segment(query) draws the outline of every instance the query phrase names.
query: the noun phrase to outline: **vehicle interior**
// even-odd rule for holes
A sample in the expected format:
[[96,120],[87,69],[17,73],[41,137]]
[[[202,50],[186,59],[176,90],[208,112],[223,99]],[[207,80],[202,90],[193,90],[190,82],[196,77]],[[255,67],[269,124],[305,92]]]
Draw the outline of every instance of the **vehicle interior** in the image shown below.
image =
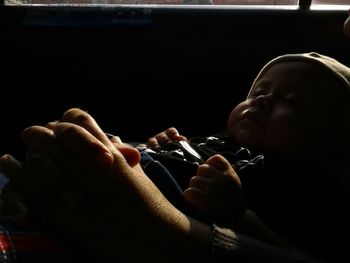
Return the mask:
[[[60,118],[65,111],[73,107],[78,107],[90,113],[106,133],[117,135],[125,142],[144,142],[150,137],[170,127],[176,127],[181,134],[189,138],[195,136],[208,136],[225,130],[227,118],[236,104],[245,98],[252,83],[263,65],[277,56],[292,53],[317,52],[334,58],[350,67],[350,37],[345,36],[343,26],[349,15],[350,0],[0,0],[0,42],[1,118],[0,155],[10,153],[20,161],[25,159],[26,146],[21,139],[21,131],[30,125],[42,125]],[[52,249],[45,238],[41,241],[35,231],[26,232],[4,227],[6,222],[0,224],[0,262],[39,262],[29,256],[31,251],[43,258],[41,252]],[[323,236],[322,230],[333,231],[334,224],[329,227],[325,226],[313,236]],[[83,254],[91,260],[91,251],[77,254],[80,262]],[[80,251],[79,245],[69,245],[69,249]],[[346,252],[348,243],[344,242],[341,248]],[[335,246],[341,243],[326,239]],[[4,203],[0,198],[0,213]],[[349,222],[340,215],[341,222]],[[0,179],[6,179],[0,170]],[[4,183],[0,180],[0,192]],[[50,262],[63,262],[59,259]],[[126,226],[124,234],[130,229]]]
[[144,141],[151,136],[172,126],[188,137],[200,135],[205,136],[225,129],[226,120],[234,105],[244,97],[260,68],[268,61],[278,55],[312,51],[331,56],[350,66],[350,40],[343,34],[343,24],[348,15],[349,4],[344,1],[234,1],[203,2],[199,1],[124,1],[113,0],[100,2],[91,0],[53,1],[35,0],[31,1],[3,0],[0,7],[1,55],[1,108],[2,128],[0,142],[0,153],[12,153],[22,158],[25,148],[20,139],[21,130],[30,125],[41,124],[60,118],[64,111],[72,107],[78,107],[91,113],[106,132],[117,134],[125,141]]

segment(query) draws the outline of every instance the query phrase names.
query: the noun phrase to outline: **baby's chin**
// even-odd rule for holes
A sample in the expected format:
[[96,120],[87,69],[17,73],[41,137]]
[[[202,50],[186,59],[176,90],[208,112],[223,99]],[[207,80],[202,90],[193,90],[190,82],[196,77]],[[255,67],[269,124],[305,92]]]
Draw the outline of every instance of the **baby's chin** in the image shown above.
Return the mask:
[[274,155],[279,155],[283,156],[288,155],[292,152],[294,153],[294,151],[290,147],[286,147],[286,148],[281,145],[272,145],[270,141],[264,136],[257,136],[256,134],[252,133],[240,133],[242,134],[237,134],[234,138],[238,145],[247,148],[255,154]]
[[245,147],[251,150],[256,150],[263,151],[265,150],[265,146],[266,140],[257,134],[253,132],[243,130],[239,130],[232,134],[232,136],[235,140],[239,146]]

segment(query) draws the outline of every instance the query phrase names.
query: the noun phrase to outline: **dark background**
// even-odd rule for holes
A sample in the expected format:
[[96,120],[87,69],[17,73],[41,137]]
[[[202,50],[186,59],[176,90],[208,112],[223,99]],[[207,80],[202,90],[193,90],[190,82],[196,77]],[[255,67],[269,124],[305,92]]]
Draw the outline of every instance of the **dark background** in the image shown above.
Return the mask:
[[141,141],[171,126],[176,126],[185,136],[206,135],[225,129],[227,116],[236,103],[243,99],[260,68],[273,57],[286,53],[315,51],[331,56],[350,66],[350,43],[343,33],[343,24],[347,16],[347,11],[325,11],[224,8],[167,8],[161,7],[77,8],[7,7],[3,5],[0,9],[1,87],[1,124],[0,153],[10,152],[22,156],[24,148],[20,140],[20,131],[31,124],[42,124],[57,119],[70,107],[79,107],[91,113],[106,131],[120,135],[124,141]]

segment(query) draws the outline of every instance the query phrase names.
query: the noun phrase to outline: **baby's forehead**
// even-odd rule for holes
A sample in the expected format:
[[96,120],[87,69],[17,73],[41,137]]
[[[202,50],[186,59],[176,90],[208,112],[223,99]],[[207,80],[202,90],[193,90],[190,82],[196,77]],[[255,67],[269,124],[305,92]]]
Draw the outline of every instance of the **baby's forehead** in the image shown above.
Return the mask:
[[281,60],[273,63],[264,69],[257,79],[259,81],[263,79],[267,81],[268,80],[272,81],[275,79],[292,79],[292,80],[301,78],[305,79],[305,78],[314,80],[323,75],[332,80],[332,74],[323,74],[328,71],[321,66],[316,63],[310,61],[296,60]]
[[303,93],[308,91],[310,92],[322,86],[332,85],[332,82],[339,82],[335,78],[324,69],[315,63],[307,61],[296,61],[282,60],[269,65],[256,79],[252,87],[252,90],[257,89],[261,89],[268,90],[272,89],[279,92],[288,91],[299,91]]
[[277,57],[266,64],[261,70],[255,80],[252,87],[253,88],[257,82],[264,81],[268,81],[268,79],[274,79],[295,82],[300,82],[301,86],[303,84],[315,85],[320,88],[323,87],[328,88],[337,89],[343,93],[350,93],[350,70],[347,66],[332,58],[315,53],[304,53],[300,54],[289,54]]

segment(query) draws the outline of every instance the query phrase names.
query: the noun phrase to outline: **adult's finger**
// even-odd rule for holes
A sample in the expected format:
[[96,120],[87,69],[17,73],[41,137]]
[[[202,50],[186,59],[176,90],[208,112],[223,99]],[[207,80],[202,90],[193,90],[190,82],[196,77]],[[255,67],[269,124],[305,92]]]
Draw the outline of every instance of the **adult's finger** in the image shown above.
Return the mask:
[[[58,177],[78,185],[89,192],[94,193],[94,186],[92,182],[99,180],[98,176],[103,170],[111,166],[114,158],[105,145],[92,135],[80,126],[70,123],[56,122],[51,124],[51,129],[39,126],[33,126],[28,128],[23,131],[23,135],[24,141],[28,143],[29,147],[29,152],[27,160],[27,164],[35,167],[29,178],[33,181],[46,182],[41,188],[41,194],[45,195],[45,189],[51,189],[48,187],[50,178],[43,178],[45,173],[52,177]],[[59,176],[49,171],[54,171],[48,162],[31,157],[38,154],[48,156],[62,171]],[[33,186],[32,182],[26,183],[30,179],[24,178],[21,184],[26,186]],[[38,192],[39,182],[37,187],[33,187],[32,191]],[[102,171],[94,173],[90,170],[98,170],[102,167]],[[41,160],[46,166],[40,167]],[[40,178],[34,176],[42,176]]]
[[0,157],[0,164],[1,170],[7,178],[22,190],[26,193],[33,192],[36,188],[35,183],[34,183],[26,176],[26,172],[23,166],[23,164],[9,154],[6,154]]
[[105,134],[92,116],[86,112],[80,109],[76,108],[72,108],[72,109],[67,110],[63,115],[60,121],[63,122],[69,122],[80,126],[84,128],[93,135],[104,144],[107,146],[110,146],[110,141],[106,134]]
[[141,157],[139,150],[132,146],[124,143],[122,141],[119,136],[112,136],[110,139],[110,140],[113,144],[119,150],[126,160],[131,167],[134,167],[139,164]]
[[40,151],[51,152],[49,153],[56,151],[56,140],[55,135],[52,130],[42,126],[38,126],[34,125],[26,128],[23,130],[21,136],[22,136],[22,140],[27,144],[29,148],[29,152],[42,152]]
[[27,160],[30,159],[32,154],[41,153],[51,157],[55,162],[71,171],[77,168],[77,162],[82,159],[83,161],[95,162],[102,165],[105,165],[111,162],[112,157],[109,153],[108,149],[100,141],[90,134],[83,128],[75,124],[55,122],[51,124],[51,128],[40,126],[32,126],[23,130],[22,135],[23,141],[28,144],[29,148],[28,149]]
[[10,219],[12,223],[17,223],[24,224],[28,222],[30,217],[29,210],[25,202],[25,197],[13,183],[9,181],[4,187],[1,191],[1,201],[2,205],[1,210],[1,216]]
[[[77,158],[81,158],[85,162],[92,162],[96,165],[103,167],[105,166],[109,167],[113,161],[113,157],[110,151],[115,151],[115,148],[109,140],[110,147],[108,147],[102,142],[92,134],[82,127],[78,125],[72,123],[64,122],[52,122],[46,127],[49,127],[55,135],[58,144],[68,151]],[[66,159],[66,156],[60,156],[61,159]]]
[[[26,165],[26,169],[27,175],[30,179],[35,185],[35,193],[39,193],[38,196],[42,196],[48,201],[56,204],[57,205],[62,205],[63,201],[63,193],[65,192],[72,191],[76,187],[71,179],[67,174],[62,172],[61,168],[52,161],[48,156],[41,154],[33,154],[31,158],[27,161]],[[75,170],[68,172],[76,172]]]

